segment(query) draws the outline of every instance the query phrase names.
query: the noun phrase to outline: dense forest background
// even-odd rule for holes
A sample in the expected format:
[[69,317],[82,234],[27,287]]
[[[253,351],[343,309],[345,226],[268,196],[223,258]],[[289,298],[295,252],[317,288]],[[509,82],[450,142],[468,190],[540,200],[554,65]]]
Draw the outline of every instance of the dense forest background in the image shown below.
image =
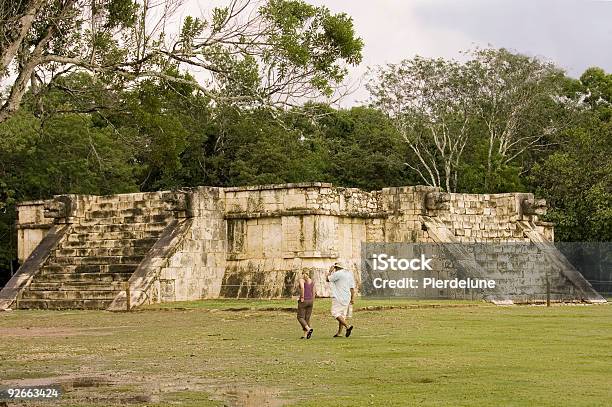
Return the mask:
[[[452,191],[479,193],[529,191],[547,200],[551,208],[546,218],[556,223],[556,238],[562,241],[612,241],[612,75],[598,68],[590,68],[578,79],[568,77],[553,64],[502,49],[471,50],[463,62],[417,58],[381,67],[373,67],[367,80],[372,100],[362,106],[341,109],[297,95],[300,104],[261,103],[261,97],[240,98],[249,91],[233,85],[262,81],[245,63],[249,58],[222,60],[232,72],[214,94],[201,87],[178,60],[165,61],[156,75],[140,76],[141,71],[130,72],[129,82],[79,63],[49,80],[35,80],[36,70],[29,73],[27,86],[16,106],[12,104],[0,122],[0,284],[16,269],[15,205],[18,201],[49,198],[55,194],[107,194],[168,189],[201,185],[223,186],[312,181],[324,181],[343,186],[372,190],[390,186],[428,184]],[[343,76],[328,63],[340,57],[352,64],[358,63],[361,48],[348,17],[334,20],[336,32],[334,52],[313,63],[320,71],[308,80],[329,96],[328,84]],[[283,33],[306,18],[322,18],[328,35],[332,17],[318,9],[282,9],[283,4],[305,3],[272,1],[282,12]],[[307,49],[285,48],[287,37],[272,45],[283,56],[290,50],[303,59],[290,58],[292,65],[314,56],[311,36],[301,37]],[[5,108],[14,94],[18,75],[0,95]],[[133,26],[137,18],[115,22],[114,29]],[[185,23],[185,35],[202,29],[193,21]],[[27,68],[27,60],[15,64],[16,75]],[[40,38],[32,35],[32,56]],[[132,4],[123,0],[106,2],[111,5]],[[99,49],[113,42],[104,36]],[[287,19],[287,14],[302,16],[295,21]],[[42,62],[38,69],[50,69]],[[54,64],[54,73],[62,71]]]

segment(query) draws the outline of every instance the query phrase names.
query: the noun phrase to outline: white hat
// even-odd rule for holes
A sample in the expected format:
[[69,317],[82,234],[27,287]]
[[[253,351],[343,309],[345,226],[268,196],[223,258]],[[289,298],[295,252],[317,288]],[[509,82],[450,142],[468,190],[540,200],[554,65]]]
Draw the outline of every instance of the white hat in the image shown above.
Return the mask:
[[336,268],[342,269],[346,269],[345,265],[342,262],[338,261],[336,262],[332,265]]

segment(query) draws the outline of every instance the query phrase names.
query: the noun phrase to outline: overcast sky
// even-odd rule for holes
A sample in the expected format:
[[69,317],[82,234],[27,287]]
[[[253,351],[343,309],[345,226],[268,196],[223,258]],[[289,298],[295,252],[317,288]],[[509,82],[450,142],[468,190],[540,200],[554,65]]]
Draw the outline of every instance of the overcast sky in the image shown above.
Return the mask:
[[[366,67],[391,62],[395,62],[418,55],[433,57],[459,57],[459,51],[479,46],[505,47],[518,52],[551,60],[564,69],[572,76],[577,77],[589,66],[599,66],[612,72],[612,0],[305,0],[309,3],[326,6],[335,12],[345,12],[353,17],[357,32],[365,41],[363,65],[351,72],[353,82],[363,75]],[[367,98],[367,92],[362,87],[341,104],[348,106]],[[191,0],[206,10],[207,0]]]
[[[365,41],[363,66],[374,65],[397,61],[417,55],[433,57],[459,57],[458,51],[478,46],[505,47],[525,54],[538,56],[551,60],[564,69],[572,76],[578,77],[588,66],[600,66],[612,72],[612,1],[572,0],[383,0],[374,1],[313,0],[312,3],[325,5],[334,11],[343,11],[352,16],[358,33]],[[352,95],[344,104],[367,98],[367,92],[361,90]],[[359,76],[363,68],[359,68],[353,75]]]

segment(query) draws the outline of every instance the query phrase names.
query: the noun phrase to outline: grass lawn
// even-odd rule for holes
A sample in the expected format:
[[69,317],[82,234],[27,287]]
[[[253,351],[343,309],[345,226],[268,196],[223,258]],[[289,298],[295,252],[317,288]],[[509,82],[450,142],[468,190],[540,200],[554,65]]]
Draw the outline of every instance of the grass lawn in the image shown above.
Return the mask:
[[[462,301],[419,301],[361,300],[355,313],[353,338],[332,339],[336,325],[329,315],[329,300],[316,300],[313,340],[299,340],[300,329],[293,313],[285,311],[295,305],[293,301],[217,300],[158,306],[134,313],[111,313],[99,311],[16,311],[0,313],[0,386],[60,383],[66,391],[59,405],[74,406],[128,404],[136,405],[231,406],[356,406],[367,405],[402,406],[609,406],[612,402],[612,306],[524,306],[502,307]],[[37,405],[58,405],[47,401]]]

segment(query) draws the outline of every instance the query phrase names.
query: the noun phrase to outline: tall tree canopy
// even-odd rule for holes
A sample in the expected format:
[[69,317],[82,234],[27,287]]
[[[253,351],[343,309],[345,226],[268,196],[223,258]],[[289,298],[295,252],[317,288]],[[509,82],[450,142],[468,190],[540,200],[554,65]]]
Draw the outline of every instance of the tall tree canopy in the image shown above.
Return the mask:
[[492,192],[505,186],[499,175],[505,178],[509,175],[508,169],[522,159],[527,153],[550,143],[552,137],[566,125],[567,111],[572,105],[560,97],[564,77],[562,72],[553,65],[538,59],[511,53],[504,49],[478,49],[468,53],[470,58],[464,63],[451,60],[416,57],[396,64],[389,64],[373,70],[368,85],[374,106],[388,115],[411,149],[411,158],[405,162],[427,185],[439,186],[451,192],[468,187],[460,181],[467,162],[473,169],[477,161],[484,161],[483,168],[478,170],[485,190]]
[[373,105],[387,114],[410,148],[416,162],[410,160],[405,162],[427,185],[444,187],[449,192],[457,189],[457,171],[461,162],[462,155],[469,138],[471,122],[473,120],[474,100],[471,84],[466,77],[463,66],[452,60],[416,58],[378,68],[368,84],[373,100]]
[[531,174],[531,181],[537,193],[546,198],[552,208],[548,218],[556,223],[556,236],[561,241],[612,241],[612,75],[599,68],[588,68],[579,80],[568,80],[565,85],[566,95],[576,101],[581,109],[577,112],[575,121],[557,139],[557,144],[537,162]]
[[[253,106],[293,106],[306,99],[332,95],[345,76],[347,65],[360,63],[363,43],[355,34],[351,18],[344,14],[334,14],[324,7],[316,7],[299,0],[270,0],[259,2],[248,0],[230,0],[226,7],[213,8],[207,16],[185,17],[178,32],[171,32],[176,12],[181,4],[181,0],[165,0],[158,2],[141,0],[1,0],[0,8],[0,78],[13,75],[7,90],[0,101],[0,124],[18,110],[28,89],[35,96],[57,83],[60,78],[70,72],[86,70],[107,85],[125,88],[144,78],[156,77],[175,83],[194,85],[197,90],[216,102]],[[200,81],[172,74],[176,68],[191,67],[199,71]]]

